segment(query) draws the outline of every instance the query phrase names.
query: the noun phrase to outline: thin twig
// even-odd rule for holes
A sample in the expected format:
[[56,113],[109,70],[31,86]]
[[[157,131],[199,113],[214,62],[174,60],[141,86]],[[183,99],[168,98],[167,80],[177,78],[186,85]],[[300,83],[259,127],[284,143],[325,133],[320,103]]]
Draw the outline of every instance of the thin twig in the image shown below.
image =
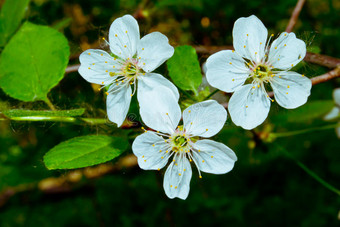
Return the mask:
[[312,84],[314,85],[328,81],[335,78],[340,77],[340,64],[337,68],[319,76],[315,77],[310,80],[312,80]]
[[293,29],[298,19],[300,13],[302,9],[305,2],[305,0],[298,0],[298,1],[292,14],[288,24],[286,28],[286,32],[292,32]]

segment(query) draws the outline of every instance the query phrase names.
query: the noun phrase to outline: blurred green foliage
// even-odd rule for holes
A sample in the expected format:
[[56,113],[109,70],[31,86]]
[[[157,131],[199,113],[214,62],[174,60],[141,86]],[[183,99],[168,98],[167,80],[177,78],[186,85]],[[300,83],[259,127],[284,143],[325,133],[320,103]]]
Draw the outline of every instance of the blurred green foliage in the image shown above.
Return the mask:
[[[145,226],[219,225],[242,226],[338,226],[340,197],[316,181],[277,147],[283,147],[291,156],[300,161],[329,183],[339,188],[340,172],[339,141],[333,130],[320,131],[268,141],[257,136],[252,132],[235,127],[228,118],[225,128],[213,139],[224,143],[234,150],[238,157],[234,170],[222,176],[204,174],[201,180],[194,171],[188,200],[171,200],[166,197],[162,188],[163,172],[141,170],[137,167],[120,170],[97,179],[82,179],[80,185],[67,191],[42,192],[31,185],[53,177],[64,177],[69,171],[48,171],[42,162],[44,154],[59,143],[78,136],[97,134],[128,137],[130,142],[141,132],[136,125],[132,130],[117,129],[113,124],[96,125],[44,122],[27,123],[12,121],[0,121],[0,193],[11,193],[12,186],[17,193],[8,199],[0,198],[0,226],[113,226]],[[24,18],[33,23],[51,26],[65,34],[71,47],[70,65],[78,63],[77,54],[88,48],[107,47],[99,41],[100,36],[107,36],[109,26],[114,19],[127,13],[136,14],[143,35],[152,31],[160,31],[168,36],[172,45],[232,45],[231,33],[234,21],[241,16],[257,15],[272,33],[277,33],[285,29],[297,0],[212,1],[204,0],[160,0],[140,1],[124,0],[118,1],[96,0],[32,0]],[[309,51],[340,57],[340,2],[330,0],[308,0],[302,11],[295,29],[297,36],[306,42]],[[338,79],[314,86],[308,105],[293,111],[285,110],[274,103],[268,119],[265,124],[255,130],[265,137],[268,132],[284,132],[325,125],[322,116],[331,106],[332,90],[340,84]],[[60,109],[86,108],[84,117],[105,118],[106,114],[104,95],[84,80],[75,72],[65,76],[49,95],[52,102]],[[47,108],[44,102],[23,103],[9,97],[0,90],[0,111],[9,108],[43,110]],[[303,62],[297,70],[310,77],[324,73],[329,69]],[[138,105],[134,96],[130,110],[130,120],[139,120]],[[207,55],[198,55],[200,62],[205,62]],[[164,72],[164,66],[157,70]],[[182,100],[189,98],[182,94]]]

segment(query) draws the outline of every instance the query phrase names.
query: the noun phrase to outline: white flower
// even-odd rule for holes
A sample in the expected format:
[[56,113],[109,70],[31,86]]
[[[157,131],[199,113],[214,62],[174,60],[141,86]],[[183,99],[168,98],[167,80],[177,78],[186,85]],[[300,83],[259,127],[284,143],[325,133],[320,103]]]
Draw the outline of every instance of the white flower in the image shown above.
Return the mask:
[[177,103],[167,100],[167,95],[163,103],[154,103],[160,108],[154,109],[150,112],[143,110],[141,114],[146,125],[158,131],[146,131],[135,139],[132,146],[133,153],[138,157],[138,163],[141,168],[147,170],[159,170],[165,166],[171,157],[173,158],[165,173],[163,185],[166,195],[171,199],[177,197],[183,199],[187,198],[189,191],[192,173],[190,161],[195,164],[201,177],[200,171],[210,173],[219,174],[223,174],[231,171],[237,158],[234,152],[224,144],[206,139],[199,140],[199,137],[207,138],[213,136],[222,129],[227,117],[227,113],[225,109],[214,100],[205,101],[192,105],[183,111],[183,125],[178,126],[181,116],[180,108]]
[[306,57],[306,44],[301,40],[296,38],[295,33],[288,33],[284,32],[270,44],[273,33],[267,41],[268,32],[263,24],[255,15],[245,18],[240,18],[235,22],[233,30],[233,43],[235,51],[227,50],[218,52],[207,59],[207,79],[210,84],[215,87],[226,92],[234,92],[229,102],[228,108],[233,122],[237,125],[247,129],[252,129],[259,125],[266,119],[270,109],[270,101],[274,101],[267,95],[266,88],[269,83],[273,90],[275,98],[278,104],[285,108],[290,109],[296,108],[306,103],[307,99],[310,94],[311,86],[311,80],[295,72],[288,71]]
[[[115,20],[111,25],[109,32],[109,45],[112,55],[106,52],[101,50],[90,49],[83,52],[80,56],[81,65],[79,71],[83,78],[89,82],[105,86],[110,86],[107,93],[107,110],[109,119],[114,122],[119,126],[123,123],[129,109],[131,98],[135,94],[138,80],[138,85],[137,96],[140,106],[149,101],[144,98],[144,93],[156,87],[161,87],[165,90],[170,90],[178,102],[179,96],[177,88],[169,81],[159,74],[151,72],[172,56],[174,52],[174,48],[169,45],[167,37],[158,32],[154,32],[147,35],[140,39],[139,27],[136,20],[129,14]],[[154,94],[153,98],[157,98],[157,94]],[[131,85],[134,85],[132,92]]]
[[[340,88],[338,88],[333,91],[333,97],[335,102],[335,106],[333,108],[324,118],[324,120],[332,120],[339,119],[340,115]],[[336,129],[336,133],[339,139],[340,137],[340,122],[338,122],[338,127]]]

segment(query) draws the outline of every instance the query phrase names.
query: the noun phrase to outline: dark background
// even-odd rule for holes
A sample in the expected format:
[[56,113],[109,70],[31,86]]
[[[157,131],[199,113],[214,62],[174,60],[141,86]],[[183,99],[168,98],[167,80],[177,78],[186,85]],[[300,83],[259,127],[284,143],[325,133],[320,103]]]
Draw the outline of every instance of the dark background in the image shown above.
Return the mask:
[[[94,126],[62,123],[34,123],[0,122],[0,208],[0,226],[180,226],[218,225],[223,226],[339,226],[340,197],[313,178],[296,163],[297,159],[334,187],[340,187],[340,145],[334,129],[319,131],[273,140],[263,140],[251,132],[235,127],[229,118],[224,129],[213,139],[224,143],[234,150],[238,157],[234,170],[224,175],[203,174],[203,178],[199,179],[194,167],[189,197],[184,201],[177,199],[171,200],[166,197],[162,185],[164,171],[144,171],[135,165],[129,149],[122,157],[100,167],[74,171],[47,171],[41,159],[47,151],[62,141],[81,135],[95,134],[124,135],[131,141],[143,131],[138,128],[118,129],[111,124]],[[186,0],[142,1],[124,0],[120,1],[104,0],[32,0],[26,19],[32,22],[52,26],[63,32],[68,39],[71,47],[70,65],[78,63],[77,55],[86,49],[101,47],[100,37],[107,36],[109,26],[114,19],[125,14],[132,14],[137,17],[142,35],[156,30],[168,36],[172,45],[232,45],[231,31],[237,18],[254,14],[260,18],[271,33],[284,32],[297,0],[237,0],[233,1],[219,0]],[[340,2],[335,0],[307,0],[294,30],[298,37],[305,41],[309,51],[340,58]],[[51,93],[51,100],[60,109],[86,107],[85,117],[106,117],[105,97],[75,72],[67,75]],[[285,121],[281,118],[289,112],[274,103],[267,121],[256,132],[280,132],[327,125],[321,118],[314,119]],[[332,89],[339,87],[339,80],[333,80],[313,87],[310,100],[332,100]],[[43,102],[23,103],[10,98],[0,91],[0,103],[14,108],[47,109]],[[329,69],[303,62],[297,70],[311,78],[324,73]],[[135,100],[129,112],[139,114]],[[202,64],[208,55],[199,54],[199,59]],[[303,115],[307,116],[312,113],[306,111]]]

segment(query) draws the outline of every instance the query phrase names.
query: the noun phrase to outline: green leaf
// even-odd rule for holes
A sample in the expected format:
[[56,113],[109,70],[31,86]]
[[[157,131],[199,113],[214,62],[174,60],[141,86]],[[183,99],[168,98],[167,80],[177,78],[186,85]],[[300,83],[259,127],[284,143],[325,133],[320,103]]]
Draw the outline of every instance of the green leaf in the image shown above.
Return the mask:
[[180,89],[185,90],[190,90],[197,94],[197,90],[202,81],[202,77],[201,70],[196,51],[193,47],[185,45],[186,46],[180,46],[175,48],[175,52],[172,58],[170,58],[167,62],[170,77],[173,81]]
[[296,109],[290,110],[279,110],[281,111],[270,119],[274,122],[278,122],[282,123],[286,122],[295,123],[300,122],[304,122],[316,119],[320,119],[324,116],[331,110],[334,105],[334,101],[330,100],[318,100],[316,101],[308,101],[307,103],[300,107]]
[[52,111],[36,110],[30,110],[14,109],[3,111],[3,113],[6,117],[10,118],[21,117],[33,117],[31,116],[38,117],[43,116],[62,117],[69,117],[78,116],[82,115],[85,111],[84,107],[79,109],[65,110]]
[[109,161],[122,154],[128,147],[128,143],[126,139],[119,137],[108,136],[100,135],[92,135],[88,136],[83,136],[70,139],[59,144],[46,153],[44,157],[44,162],[46,166],[49,170],[60,169],[70,169],[81,168],[98,164],[103,163]]
[[23,18],[28,7],[29,0],[6,0],[2,7],[0,14],[0,47],[5,46],[5,45],[8,41],[10,38],[18,28]]
[[62,34],[55,30],[46,26],[36,25],[26,22],[5,47],[0,58],[0,86],[6,93],[14,98],[25,101],[47,100],[47,94],[63,77],[69,58],[70,52],[67,39]]

